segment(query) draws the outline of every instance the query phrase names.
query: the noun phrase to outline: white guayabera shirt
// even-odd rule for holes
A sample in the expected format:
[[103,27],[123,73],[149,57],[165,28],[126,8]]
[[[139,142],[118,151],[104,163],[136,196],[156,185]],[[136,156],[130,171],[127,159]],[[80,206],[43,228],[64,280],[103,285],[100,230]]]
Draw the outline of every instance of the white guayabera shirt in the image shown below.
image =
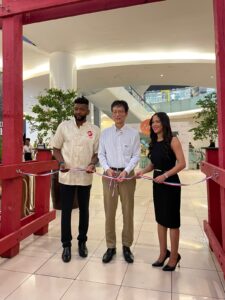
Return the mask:
[[[99,139],[100,133],[100,129],[96,126],[86,121],[82,126],[78,127],[76,123],[74,118],[71,120],[62,122],[58,127],[54,137],[52,141],[52,146],[57,149],[60,149],[64,159],[66,168],[72,169],[73,168],[81,168],[85,169],[91,161],[92,156],[98,152]],[[59,171],[59,182],[64,184],[71,185],[77,185],[86,186],[92,184],[92,175],[85,172],[78,172],[70,171],[65,173]]]

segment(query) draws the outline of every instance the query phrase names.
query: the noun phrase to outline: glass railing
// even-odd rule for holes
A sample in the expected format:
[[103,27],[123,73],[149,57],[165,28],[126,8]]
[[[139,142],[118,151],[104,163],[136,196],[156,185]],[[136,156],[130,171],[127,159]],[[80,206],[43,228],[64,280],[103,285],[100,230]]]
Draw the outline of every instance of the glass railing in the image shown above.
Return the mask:
[[204,98],[208,94],[215,92],[215,89],[210,88],[196,87],[191,87],[179,88],[170,90],[150,91],[145,92],[144,96],[141,96],[132,86],[128,86],[124,88],[148,111],[151,112],[163,111],[168,113],[173,112],[187,111],[195,109],[200,108],[197,104],[198,100]]
[[150,93],[145,92],[145,101],[153,107],[155,111],[163,111],[168,113],[171,112],[187,111],[199,108],[198,104],[197,103],[199,99],[203,99],[206,95],[210,94],[215,91],[215,89],[209,88],[196,88],[194,93],[192,88],[188,87],[190,88],[176,89],[176,97],[174,96],[175,91],[174,90],[170,91],[168,89],[167,93],[160,91],[154,91],[156,92],[151,91]]
[[211,88],[199,87],[186,87],[169,89],[165,89],[166,87],[164,89],[160,90],[152,90],[148,91],[148,89],[144,94],[144,98],[146,102],[152,104],[166,102],[181,101],[191,99],[189,98],[201,97],[210,93],[215,92],[215,89]]
[[151,104],[146,102],[146,100],[131,86],[125,86],[127,87],[124,87],[140,104],[148,111],[150,112],[155,111]]
[[169,113],[169,112],[173,112],[186,111],[195,109],[200,108],[197,104],[197,101],[205,96],[201,96],[203,97],[195,97],[188,99],[187,99],[180,101],[165,102],[157,103],[152,104],[152,108],[153,107],[155,111],[163,111]]

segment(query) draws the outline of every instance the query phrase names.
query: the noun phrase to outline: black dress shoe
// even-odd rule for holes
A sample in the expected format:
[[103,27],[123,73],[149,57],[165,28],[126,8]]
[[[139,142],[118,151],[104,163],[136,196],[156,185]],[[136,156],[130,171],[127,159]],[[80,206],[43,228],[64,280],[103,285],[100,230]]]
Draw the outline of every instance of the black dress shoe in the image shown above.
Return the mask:
[[86,246],[86,242],[82,242],[78,244],[78,248],[80,257],[83,257],[84,258],[88,256],[88,250]]
[[65,247],[63,250],[62,254],[62,258],[63,262],[67,263],[68,262],[71,260],[71,247]]
[[162,270],[165,271],[174,271],[175,270],[177,265],[180,266],[179,263],[181,259],[181,257],[179,253],[178,254],[177,260],[175,265],[173,266],[168,265],[168,264],[165,266],[164,267]]
[[162,261],[158,261],[158,260],[151,265],[154,267],[162,267],[164,264],[166,259],[169,258],[170,254],[170,252],[167,248],[166,254],[163,260]]
[[104,262],[102,263],[107,263],[111,261],[113,257],[116,253],[116,248],[108,248],[104,255],[103,256],[102,261]]
[[123,253],[125,260],[129,263],[133,263],[134,259],[134,257],[129,247],[123,246]]

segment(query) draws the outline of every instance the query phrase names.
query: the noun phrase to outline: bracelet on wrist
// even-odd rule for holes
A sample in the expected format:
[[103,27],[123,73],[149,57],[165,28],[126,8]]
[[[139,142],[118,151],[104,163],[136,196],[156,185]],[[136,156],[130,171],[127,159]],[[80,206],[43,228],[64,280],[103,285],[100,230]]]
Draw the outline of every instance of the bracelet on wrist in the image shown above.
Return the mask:
[[169,177],[167,173],[166,172],[163,174],[167,180],[168,176]]
[[93,163],[89,163],[88,166],[92,165],[95,166],[95,164]]
[[65,164],[65,162],[64,161],[60,161],[59,164],[59,166],[63,164]]

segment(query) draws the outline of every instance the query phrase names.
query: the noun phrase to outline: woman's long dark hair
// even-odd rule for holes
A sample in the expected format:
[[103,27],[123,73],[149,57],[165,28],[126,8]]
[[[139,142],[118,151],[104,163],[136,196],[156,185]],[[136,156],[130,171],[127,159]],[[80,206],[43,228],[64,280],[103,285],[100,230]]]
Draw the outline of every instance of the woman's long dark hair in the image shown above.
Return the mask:
[[151,152],[154,145],[157,141],[157,134],[153,131],[152,126],[153,121],[153,117],[156,116],[159,118],[163,128],[163,132],[164,148],[164,152],[166,157],[169,157],[169,155],[171,152],[171,141],[173,136],[172,133],[170,122],[168,115],[164,112],[157,112],[151,117],[150,122],[150,135],[149,152],[148,156],[151,160]]

